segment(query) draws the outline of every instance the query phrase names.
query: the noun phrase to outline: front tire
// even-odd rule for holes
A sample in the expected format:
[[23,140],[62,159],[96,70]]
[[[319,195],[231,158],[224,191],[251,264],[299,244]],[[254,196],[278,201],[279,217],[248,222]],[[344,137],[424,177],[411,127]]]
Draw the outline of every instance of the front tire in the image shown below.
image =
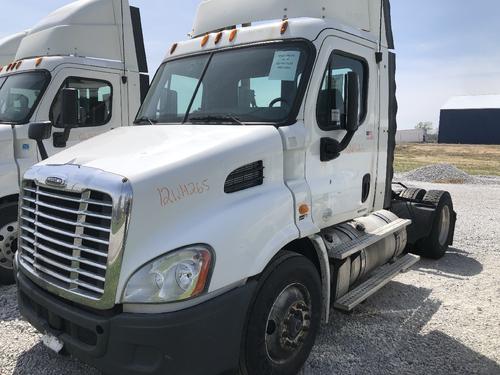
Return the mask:
[[321,283],[319,274],[313,263],[301,255],[293,253],[285,252],[270,264],[260,279],[253,305],[250,309],[242,346],[240,362],[240,373],[246,375],[292,375],[298,373],[307,359],[314,344],[321,320]]
[[9,285],[14,283],[13,266],[13,262],[14,256],[17,250],[18,228],[18,204],[15,202],[12,202],[0,205],[0,284]]

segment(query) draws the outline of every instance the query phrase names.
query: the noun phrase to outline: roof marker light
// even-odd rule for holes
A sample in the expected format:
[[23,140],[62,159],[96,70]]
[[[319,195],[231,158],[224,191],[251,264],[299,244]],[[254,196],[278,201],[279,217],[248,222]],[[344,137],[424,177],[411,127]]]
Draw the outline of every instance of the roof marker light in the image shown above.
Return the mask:
[[170,53],[171,54],[173,54],[177,48],[178,44],[176,43],[175,43],[171,46]]
[[202,38],[201,45],[203,48],[208,42],[209,38],[209,34],[207,34]]
[[39,57],[35,59],[35,67],[37,67],[42,63],[43,59],[43,57]]
[[22,60],[21,60],[19,61],[18,61],[16,65],[16,69],[19,69],[22,64]]
[[233,42],[236,37],[237,33],[237,29],[233,29],[230,34],[229,39],[230,42]]
[[214,43],[217,44],[219,43],[223,35],[222,31],[220,32],[216,35]]
[[289,23],[288,24],[288,20],[284,20],[281,26],[281,30],[280,31],[282,35],[287,31]]
[[0,66],[0,74],[2,72],[4,67],[2,66]]

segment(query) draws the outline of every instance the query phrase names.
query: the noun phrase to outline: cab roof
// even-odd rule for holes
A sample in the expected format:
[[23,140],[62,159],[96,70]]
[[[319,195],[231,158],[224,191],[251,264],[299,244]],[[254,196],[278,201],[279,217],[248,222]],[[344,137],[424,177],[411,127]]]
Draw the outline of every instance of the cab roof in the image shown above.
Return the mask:
[[[319,19],[326,22],[331,21],[345,25],[363,32],[367,32],[377,39],[381,36],[383,46],[393,49],[392,29],[390,19],[390,7],[389,0],[259,0],[203,0],[198,8],[193,27],[192,35],[196,37],[205,34],[222,30],[236,26],[259,22],[303,17]],[[380,35],[380,26],[382,26],[382,35]]]

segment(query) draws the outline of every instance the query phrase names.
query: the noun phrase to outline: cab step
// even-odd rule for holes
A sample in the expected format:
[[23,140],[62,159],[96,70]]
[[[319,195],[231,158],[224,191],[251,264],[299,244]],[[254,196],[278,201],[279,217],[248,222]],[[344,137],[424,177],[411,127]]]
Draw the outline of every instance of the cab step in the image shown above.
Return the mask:
[[398,219],[390,223],[377,229],[370,233],[367,233],[349,242],[346,242],[338,246],[331,248],[328,252],[329,258],[334,259],[343,260],[367,247],[372,245],[385,238],[405,228],[413,222],[407,219]]
[[401,272],[408,270],[412,266],[420,260],[420,257],[412,254],[408,254],[399,258],[394,262],[381,267],[380,271],[351,291],[334,302],[334,308],[348,312],[353,310],[357,306],[379,290],[388,283]]

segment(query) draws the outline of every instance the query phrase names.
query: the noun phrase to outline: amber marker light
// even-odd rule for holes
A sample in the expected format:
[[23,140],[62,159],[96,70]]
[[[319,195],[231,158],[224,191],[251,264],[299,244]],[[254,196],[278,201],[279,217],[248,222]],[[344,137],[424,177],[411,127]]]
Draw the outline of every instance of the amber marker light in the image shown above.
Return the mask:
[[307,204],[303,204],[299,206],[299,214],[301,215],[305,215],[309,213],[309,209],[310,210],[308,205]]
[[283,34],[287,31],[289,23],[288,24],[288,20],[287,20],[283,21],[283,22],[281,26],[281,31],[280,29],[281,34]]
[[220,32],[216,35],[214,43],[217,44],[219,43],[222,37],[223,33],[221,32]]
[[7,66],[6,70],[7,72],[11,70],[13,64],[11,63]]
[[212,261],[210,253],[208,251],[206,252],[200,254],[200,255],[203,259],[203,265],[200,271],[198,281],[192,293],[192,297],[194,297],[200,295],[203,291],[205,289],[206,283],[210,273],[211,261]]
[[42,63],[43,59],[42,57],[39,57],[35,59],[35,67],[37,67]]
[[22,61],[18,61],[16,65],[16,69],[19,69],[22,64]]
[[0,66],[0,74],[2,72],[4,67],[2,66]]
[[230,42],[233,42],[236,37],[237,33],[237,29],[233,29],[230,34],[229,39]]
[[208,43],[209,39],[209,34],[207,34],[202,38],[201,45],[203,47]]

